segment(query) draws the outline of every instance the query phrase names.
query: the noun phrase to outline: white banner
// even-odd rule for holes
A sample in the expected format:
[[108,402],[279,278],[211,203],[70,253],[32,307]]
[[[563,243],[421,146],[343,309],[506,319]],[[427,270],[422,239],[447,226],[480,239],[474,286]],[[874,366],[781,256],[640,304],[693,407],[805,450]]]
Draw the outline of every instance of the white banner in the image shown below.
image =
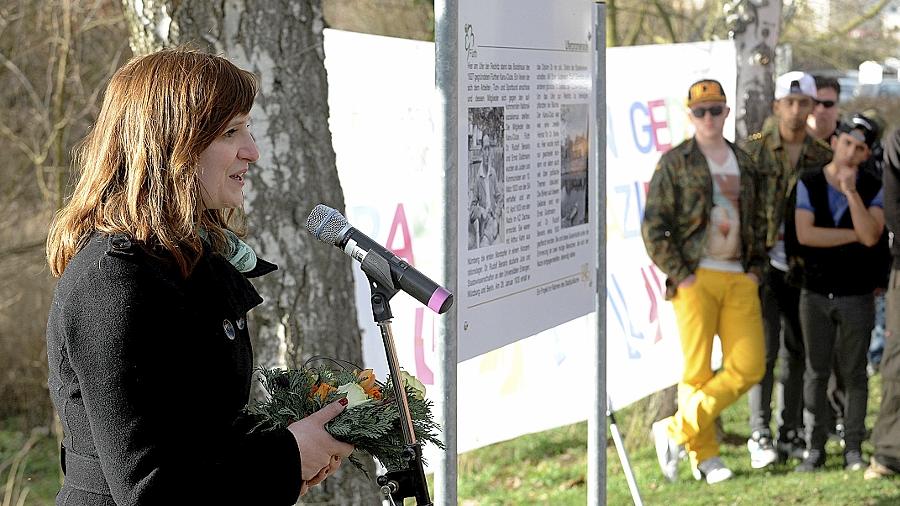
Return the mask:
[[[719,77],[730,96],[735,84],[732,44],[723,43],[615,48],[607,51],[608,93],[608,284],[608,390],[617,408],[677,381],[680,374],[681,356],[670,308],[659,293],[663,277],[650,268],[638,231],[645,188],[660,153],[657,146],[675,143],[689,135],[683,105],[689,83],[704,76]],[[444,244],[440,233],[444,210],[443,175],[438,172],[439,145],[435,140],[434,44],[326,29],[325,46],[329,85],[330,125],[350,223],[437,280],[442,278]],[[595,366],[587,343],[597,335],[594,315],[586,316],[458,364],[458,447],[461,451],[587,419],[590,403],[584,396]],[[399,294],[391,301],[395,317],[393,329],[401,365],[424,381],[432,396],[439,317],[405,294]],[[364,330],[364,365],[375,368],[381,378],[387,373],[381,339],[372,319],[368,288],[356,265],[358,319]],[[553,399],[552,409],[535,409],[532,399]],[[649,109],[653,111],[657,139],[653,141]],[[508,319],[519,317],[517,312],[503,315]],[[656,301],[656,319],[650,301]]]
[[[445,249],[442,233],[444,206],[444,178],[438,160],[442,154],[435,133],[437,95],[434,83],[434,43],[424,42],[325,29],[324,38],[329,89],[330,126],[337,165],[345,200],[348,221],[355,227],[436,281],[442,281]],[[428,398],[435,400],[436,345],[442,318],[402,291],[391,300],[393,337],[400,366],[416,376],[426,386]],[[357,316],[363,335],[364,366],[373,368],[378,378],[384,379],[388,373],[384,344],[373,318],[368,282],[356,261],[353,266],[356,293]],[[434,463],[439,449],[426,444],[423,450],[426,461]]]
[[[439,283],[443,276],[444,248],[441,230],[444,208],[444,185],[437,161],[441,151],[435,140],[434,44],[430,43],[333,30],[324,31],[326,61],[329,85],[330,127],[349,223]],[[392,328],[400,365],[428,385],[434,385],[435,347],[440,317],[402,291],[390,301],[394,317]],[[368,282],[357,264],[353,263],[359,324],[363,330],[363,351],[366,365],[375,369],[377,376],[383,379],[388,371],[382,339],[373,319]]]

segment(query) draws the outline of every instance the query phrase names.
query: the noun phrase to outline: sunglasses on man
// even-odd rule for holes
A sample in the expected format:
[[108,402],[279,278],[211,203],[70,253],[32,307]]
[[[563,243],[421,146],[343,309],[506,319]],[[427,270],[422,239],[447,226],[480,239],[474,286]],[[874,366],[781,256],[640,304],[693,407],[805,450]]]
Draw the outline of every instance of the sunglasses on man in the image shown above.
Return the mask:
[[691,112],[693,116],[699,119],[704,117],[708,111],[711,116],[716,117],[720,116],[724,110],[724,106],[720,105],[716,105],[706,108],[700,107],[692,108]]
[[816,100],[815,103],[819,105],[821,105],[825,108],[831,108],[835,106],[836,105],[836,101],[832,100]]

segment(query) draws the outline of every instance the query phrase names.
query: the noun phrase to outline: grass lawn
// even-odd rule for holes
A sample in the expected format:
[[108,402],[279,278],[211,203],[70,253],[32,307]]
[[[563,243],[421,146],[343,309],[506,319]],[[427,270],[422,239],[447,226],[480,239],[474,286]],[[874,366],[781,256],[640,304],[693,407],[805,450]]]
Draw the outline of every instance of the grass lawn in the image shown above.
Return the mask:
[[[664,504],[668,506],[705,504],[738,505],[798,504],[809,505],[900,505],[900,480],[863,480],[863,472],[844,472],[841,448],[836,442],[829,442],[827,448],[828,458],[825,471],[807,474],[794,473],[793,468],[799,461],[780,464],[765,470],[751,469],[746,444],[749,435],[747,401],[745,396],[723,412],[722,419],[726,434],[725,440],[721,447],[723,460],[735,473],[735,478],[713,486],[693,480],[687,461],[680,462],[678,483],[670,483],[662,477],[656,461],[655,451],[648,435],[634,434],[633,439],[643,438],[643,443],[629,442],[631,460],[644,503],[649,505]],[[607,496],[609,505],[625,505],[630,503],[630,495],[620,462],[613,452],[608,452],[608,475]],[[870,396],[866,425],[870,430],[874,424],[880,401],[880,375],[870,379]],[[864,456],[869,457],[874,449],[867,441],[863,446]]]
[[[650,418],[646,400],[616,414],[645,505],[767,505],[771,504],[818,505],[900,505],[900,479],[864,481],[861,472],[851,473],[843,471],[840,446],[829,442],[826,471],[803,475],[792,472],[794,463],[782,464],[764,471],[751,470],[746,445],[748,435],[746,398],[742,398],[722,414],[726,436],[722,446],[723,460],[736,472],[734,479],[712,486],[693,480],[686,461],[681,463],[678,483],[669,483],[660,474],[649,432]],[[460,505],[585,505],[587,498],[586,469],[587,423],[582,422],[478,449],[460,456],[458,493]],[[20,459],[15,459],[32,434],[15,421],[4,421],[0,426],[0,505],[51,505],[59,483],[56,441],[52,435],[36,434],[30,451]],[[607,453],[607,504],[616,506],[633,504],[615,448],[610,444]],[[871,379],[867,427],[873,426],[880,399],[880,376]],[[873,448],[866,442],[863,453],[870,456]],[[17,479],[9,480],[15,462]],[[24,494],[24,502],[15,501]]]
[[[825,471],[811,474],[793,473],[794,462],[779,465],[763,471],[751,469],[746,444],[749,435],[747,400],[744,396],[722,414],[726,437],[721,447],[723,459],[735,473],[734,479],[712,486],[694,480],[686,460],[680,464],[678,483],[669,483],[660,473],[649,432],[650,418],[645,401],[616,414],[644,505],[767,505],[771,504],[824,505],[900,505],[900,479],[864,481],[862,472],[849,473],[843,470],[841,450],[838,444],[830,442],[827,450],[829,455]],[[526,505],[535,504],[584,505],[587,499],[586,476],[586,422],[523,437],[463,454],[460,458],[459,498],[462,505]],[[620,461],[610,440],[607,455],[607,504],[616,506],[633,504]],[[871,379],[867,423],[869,430],[873,426],[880,402],[880,375]],[[867,443],[863,447],[865,456],[871,456],[872,446]]]
[[4,506],[33,505],[37,506],[52,505],[60,485],[59,454],[55,437],[45,429],[29,429],[18,419],[0,421],[0,503]]

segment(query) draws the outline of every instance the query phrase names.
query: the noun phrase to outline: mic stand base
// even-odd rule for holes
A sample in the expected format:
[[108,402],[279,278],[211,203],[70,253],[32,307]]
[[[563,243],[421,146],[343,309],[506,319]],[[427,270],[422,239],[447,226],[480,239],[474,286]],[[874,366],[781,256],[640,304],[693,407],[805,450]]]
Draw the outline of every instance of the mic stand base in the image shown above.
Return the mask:
[[426,484],[422,459],[421,446],[418,442],[412,445],[407,445],[404,451],[404,456],[408,458],[407,463],[407,469],[392,471],[378,477],[377,482],[381,487],[382,493],[389,495],[393,504],[402,505],[406,497],[415,497],[417,506],[433,506],[426,486],[421,488],[420,484]]
[[383,476],[378,477],[377,482],[390,496],[392,501],[399,505],[403,505],[403,500],[408,497],[415,497],[418,506],[432,506],[424,471],[421,444],[417,442],[407,400],[405,384],[402,379],[391,327],[392,314],[389,301],[399,290],[385,282],[376,266],[362,262],[362,269],[367,276],[372,294],[371,299],[374,319],[379,328],[384,344],[393,391],[397,402],[403,439],[405,444],[403,454],[406,465],[405,469],[390,472]]

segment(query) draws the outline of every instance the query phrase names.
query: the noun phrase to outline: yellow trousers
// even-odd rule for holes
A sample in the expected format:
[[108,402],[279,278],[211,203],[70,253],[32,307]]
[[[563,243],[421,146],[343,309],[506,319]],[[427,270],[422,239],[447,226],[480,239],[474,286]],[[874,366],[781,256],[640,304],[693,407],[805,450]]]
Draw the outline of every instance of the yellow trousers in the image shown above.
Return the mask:
[[[678,410],[669,426],[669,436],[678,443],[684,445],[693,466],[720,453],[716,435],[715,420],[720,412],[735,401],[751,387],[760,381],[765,371],[765,347],[758,286],[747,274],[701,269],[696,272],[696,280],[691,286],[678,288],[673,303],[681,340],[684,362],[684,375],[678,387]],[[711,355],[714,337],[719,334],[723,356],[723,366],[717,373],[711,369]]]

